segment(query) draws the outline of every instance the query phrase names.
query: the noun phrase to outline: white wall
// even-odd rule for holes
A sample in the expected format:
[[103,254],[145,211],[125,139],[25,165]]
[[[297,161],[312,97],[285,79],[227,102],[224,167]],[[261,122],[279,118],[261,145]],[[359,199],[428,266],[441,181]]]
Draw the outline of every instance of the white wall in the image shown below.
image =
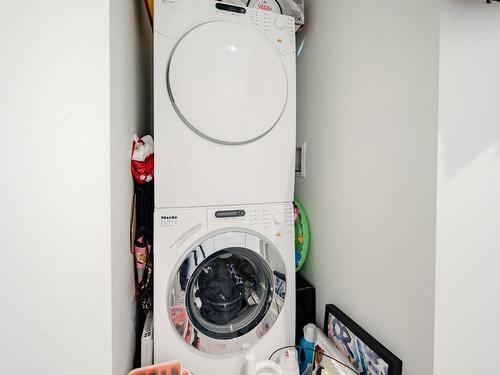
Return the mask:
[[1,43],[0,134],[3,143],[0,173],[2,177],[0,221],[4,264],[1,280],[2,307],[0,315],[3,346],[0,355],[0,373],[107,374],[111,372],[110,318],[111,310],[110,258],[109,101],[109,14],[107,3],[100,0],[74,2],[60,1],[49,2],[12,2],[0,12]]
[[128,235],[128,223],[131,189],[129,174],[130,135],[148,125],[149,119],[143,116],[150,91],[148,66],[138,69],[150,52],[150,39],[145,33],[143,10],[131,0],[125,3],[110,2],[116,14],[110,15],[108,1],[71,2],[58,0],[50,2],[10,2],[0,13],[0,46],[2,53],[0,64],[0,135],[2,140],[0,212],[0,229],[4,259],[0,290],[2,298],[0,316],[3,345],[0,355],[0,373],[87,374],[124,374],[130,369],[133,331],[131,320],[132,285]]
[[500,39],[500,4],[485,5],[480,1],[454,0],[441,0],[440,107],[438,169],[438,220],[437,225],[435,375],[498,373],[500,329],[499,317],[500,303],[498,299],[500,282]]
[[143,2],[134,0],[111,0],[111,56],[111,219],[112,301],[112,319],[113,375],[120,375],[128,373],[132,366],[133,352],[135,348],[134,337],[134,322],[135,310],[134,295],[133,260],[129,251],[129,232],[130,202],[133,190],[130,168],[131,135],[136,133],[140,136],[151,133],[152,89],[152,31]]
[[435,220],[439,14],[437,0],[393,1],[309,0],[306,4],[307,28],[305,32],[306,41],[298,63],[298,142],[308,142],[307,179],[297,181],[297,194],[308,210],[312,231],[312,249],[303,274],[317,287],[317,320],[322,325],[325,303],[335,303],[403,360],[405,375],[432,374],[433,358]]

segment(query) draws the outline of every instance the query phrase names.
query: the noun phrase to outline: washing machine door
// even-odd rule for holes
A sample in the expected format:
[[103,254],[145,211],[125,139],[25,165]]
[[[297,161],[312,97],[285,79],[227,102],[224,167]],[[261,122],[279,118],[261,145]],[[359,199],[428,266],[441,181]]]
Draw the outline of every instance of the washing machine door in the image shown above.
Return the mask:
[[243,144],[257,139],[263,136],[273,128],[283,113],[287,100],[288,86],[286,73],[278,51],[269,39],[260,31],[247,25],[226,21],[215,21],[202,24],[187,32],[180,40],[173,51],[167,69],[167,85],[171,101],[179,116],[189,128],[206,139],[223,144]]
[[210,353],[233,353],[246,349],[265,335],[278,318],[283,305],[286,292],[285,266],[279,251],[268,241],[258,234],[241,231],[217,233],[201,240],[187,251],[174,276],[168,291],[168,307],[170,322],[181,339],[198,350]]

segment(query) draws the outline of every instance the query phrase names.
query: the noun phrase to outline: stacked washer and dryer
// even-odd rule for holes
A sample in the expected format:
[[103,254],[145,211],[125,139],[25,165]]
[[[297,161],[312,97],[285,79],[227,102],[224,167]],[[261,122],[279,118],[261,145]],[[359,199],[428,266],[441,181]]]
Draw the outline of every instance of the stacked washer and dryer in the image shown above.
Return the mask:
[[214,374],[238,374],[248,352],[264,360],[278,347],[294,343],[295,319],[295,275],[293,209],[296,107],[295,102],[295,38],[293,17],[208,0],[155,0],[154,57],[155,189],[154,350],[155,363],[178,358],[197,375]]

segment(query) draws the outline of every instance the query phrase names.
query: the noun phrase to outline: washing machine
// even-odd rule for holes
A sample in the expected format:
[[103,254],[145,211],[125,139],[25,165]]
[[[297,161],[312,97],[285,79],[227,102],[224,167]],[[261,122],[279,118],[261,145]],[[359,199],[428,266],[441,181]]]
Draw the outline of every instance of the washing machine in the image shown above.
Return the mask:
[[251,353],[265,360],[278,347],[294,344],[295,316],[295,285],[293,209],[291,204],[269,204],[267,205],[227,206],[204,208],[163,209],[155,211],[154,332],[154,359],[156,363],[178,359],[196,375],[239,374],[246,354]]
[[291,202],[293,198],[295,164],[296,110],[295,45],[294,19],[287,16],[210,0],[157,0],[155,4],[154,47],[154,124],[155,146],[155,208]]

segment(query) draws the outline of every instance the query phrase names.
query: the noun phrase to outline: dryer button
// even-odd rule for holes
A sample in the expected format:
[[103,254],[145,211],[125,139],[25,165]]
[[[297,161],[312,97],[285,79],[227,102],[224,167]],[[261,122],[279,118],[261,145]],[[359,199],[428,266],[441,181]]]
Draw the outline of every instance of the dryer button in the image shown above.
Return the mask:
[[279,30],[283,30],[285,28],[286,24],[284,20],[280,18],[275,18],[274,20],[274,24],[275,28]]

